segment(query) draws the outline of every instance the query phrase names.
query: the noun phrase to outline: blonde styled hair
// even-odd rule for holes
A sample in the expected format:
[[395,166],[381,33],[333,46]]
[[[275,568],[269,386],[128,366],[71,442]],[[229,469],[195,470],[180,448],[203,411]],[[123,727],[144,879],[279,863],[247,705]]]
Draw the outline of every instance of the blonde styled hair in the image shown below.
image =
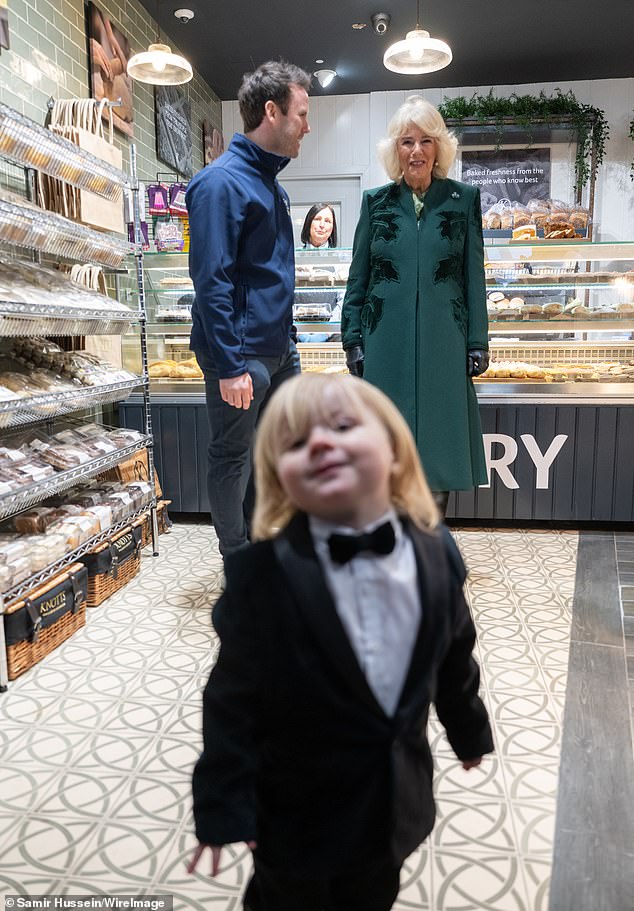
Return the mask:
[[414,440],[406,422],[390,399],[374,386],[356,377],[305,373],[288,380],[273,395],[264,413],[257,432],[254,453],[256,487],[256,502],[252,525],[253,539],[271,538],[299,511],[282,488],[277,470],[278,458],[286,450],[289,440],[305,436],[318,418],[331,418],[333,411],[332,392],[338,406],[342,403],[358,415],[368,410],[385,426],[398,468],[391,477],[391,501],[398,512],[405,513],[423,530],[430,530],[438,524],[439,516],[421,466]]
[[442,117],[436,107],[419,95],[412,95],[399,107],[388,125],[388,135],[377,144],[379,161],[392,181],[400,181],[402,177],[397,148],[398,139],[413,125],[417,127],[426,135],[434,139],[436,148],[436,159],[432,171],[433,178],[446,178],[456,158],[458,143],[456,136],[448,130]]

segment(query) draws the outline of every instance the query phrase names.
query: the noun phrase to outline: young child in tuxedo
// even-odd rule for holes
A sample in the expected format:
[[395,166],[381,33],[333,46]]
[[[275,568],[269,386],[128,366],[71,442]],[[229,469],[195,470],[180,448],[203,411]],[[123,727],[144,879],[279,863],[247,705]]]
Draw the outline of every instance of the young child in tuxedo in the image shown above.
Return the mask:
[[476,633],[463,594],[464,566],[450,533],[441,525],[407,424],[385,394],[358,378],[307,373],[287,381],[272,397],[258,431],[255,454],[257,499],[252,532],[260,540],[225,560],[226,587],[212,614],[221,649],[203,696],[204,749],[193,776],[194,812],[199,843],[188,869],[192,873],[206,847],[212,848],[212,876],[218,872],[222,845],[245,841],[253,851],[254,873],[243,899],[247,911],[388,911],[397,897],[401,864],[433,828],[432,760],[426,732],[430,702],[434,703],[452,747],[465,769],[474,768],[493,747],[486,709],[478,696],[479,670],[472,657]]

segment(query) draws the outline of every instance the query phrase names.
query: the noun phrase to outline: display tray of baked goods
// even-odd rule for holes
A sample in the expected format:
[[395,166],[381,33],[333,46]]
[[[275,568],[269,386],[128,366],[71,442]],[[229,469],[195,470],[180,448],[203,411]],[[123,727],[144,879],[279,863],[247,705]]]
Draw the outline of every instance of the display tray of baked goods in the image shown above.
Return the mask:
[[105,161],[87,152],[74,143],[30,120],[17,111],[0,102],[0,155],[17,164],[31,167],[51,176],[109,199],[115,198],[120,187],[130,187],[129,177],[122,171]]
[[65,351],[48,339],[36,337],[0,340],[0,428],[12,427],[56,417],[102,404],[124,400],[134,389],[145,384],[146,380],[124,369],[115,367],[105,360],[85,351]]
[[[494,291],[487,294],[487,311],[490,322],[513,322],[536,321],[548,322],[548,328],[552,330],[552,323],[581,322],[590,324],[607,321],[614,321],[614,328],[623,329],[622,320],[634,320],[634,302],[630,301],[617,302],[610,306],[587,306],[580,298],[572,297],[565,303],[553,300],[542,302],[538,299],[527,298],[518,295],[510,296],[501,291]],[[601,325],[605,329],[612,327]],[[582,327],[575,325],[575,330]],[[587,328],[596,328],[591,325]]]
[[[31,396],[2,401],[5,386],[0,386],[0,428],[12,428],[47,419],[56,418],[78,411],[92,408],[99,405],[123,401],[134,391],[147,383],[141,376],[133,379],[101,386],[81,387],[75,389],[35,394]],[[0,384],[3,380],[3,376],[0,372]]]
[[121,235],[95,231],[60,215],[44,210],[20,197],[1,191],[0,196],[0,239],[13,245],[25,247],[55,256],[65,257],[80,261],[97,263],[117,268],[127,255],[133,252],[134,246]]
[[184,380],[200,380],[204,377],[195,356],[181,360],[166,359],[154,361],[149,364],[148,372],[151,379],[166,379],[173,378]]
[[60,271],[33,263],[0,257],[0,335],[5,336],[124,334],[137,317],[137,313],[113,298],[79,284]]
[[501,286],[526,287],[532,290],[545,290],[560,286],[564,288],[589,288],[606,289],[630,285],[634,286],[634,272],[599,271],[593,272],[562,272],[542,270],[530,272],[519,270],[505,270],[502,275],[496,274],[498,270],[485,269],[487,286]]
[[634,359],[624,364],[617,362],[607,362],[592,364],[559,364],[543,367],[523,361],[493,360],[485,373],[475,378],[475,382],[498,382],[509,381],[515,383],[634,383]]
[[13,432],[4,436],[0,450],[0,519],[13,515],[52,495],[68,489],[79,481],[93,476],[111,467],[141,449],[151,445],[151,438],[137,431],[121,428],[113,428],[96,424],[65,421],[63,428],[49,434],[39,427]]
[[[100,484],[91,488],[83,487],[70,493],[67,501],[53,501],[21,514],[0,530],[0,588],[5,602],[13,601],[106,541],[138,518],[144,518],[153,503],[151,492],[139,493],[139,486],[150,487],[148,482],[144,484]],[[141,498],[143,505],[135,505]]]
[[298,263],[295,267],[295,282],[298,287],[307,286],[314,287],[318,286],[327,287],[345,287],[348,277],[350,267],[349,263],[341,263],[330,265],[322,264],[324,265],[304,264]]

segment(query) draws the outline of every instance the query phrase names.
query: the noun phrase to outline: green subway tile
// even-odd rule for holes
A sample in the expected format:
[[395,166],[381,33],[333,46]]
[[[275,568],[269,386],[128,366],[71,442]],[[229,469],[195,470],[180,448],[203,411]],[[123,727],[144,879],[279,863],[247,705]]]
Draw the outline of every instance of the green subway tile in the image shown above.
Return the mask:
[[[27,11],[27,19],[29,27],[41,35],[45,34],[46,28],[46,20],[39,12],[29,7]],[[37,36],[33,36],[34,44],[37,44]]]
[[56,45],[43,35],[36,35],[37,40],[34,45],[40,53],[50,61],[55,63],[58,50],[57,50]]
[[13,31],[16,24],[14,21],[14,17],[21,20],[26,21],[27,17],[27,3],[23,0],[11,0],[9,7],[9,21],[10,35],[12,36]]

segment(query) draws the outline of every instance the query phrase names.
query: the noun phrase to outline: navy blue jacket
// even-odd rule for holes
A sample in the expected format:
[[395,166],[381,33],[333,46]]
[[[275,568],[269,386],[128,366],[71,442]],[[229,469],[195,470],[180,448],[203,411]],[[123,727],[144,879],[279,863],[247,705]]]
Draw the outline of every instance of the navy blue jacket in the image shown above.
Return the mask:
[[207,352],[215,362],[221,378],[235,377],[246,371],[246,358],[256,356],[281,356],[286,349],[292,326],[292,309],[294,294],[294,245],[288,196],[275,177],[290,160],[264,150],[242,134],[235,134],[226,152],[196,175],[190,183],[186,195],[190,226],[189,270],[194,284],[195,300],[192,309],[193,325],[190,344],[191,350]]

